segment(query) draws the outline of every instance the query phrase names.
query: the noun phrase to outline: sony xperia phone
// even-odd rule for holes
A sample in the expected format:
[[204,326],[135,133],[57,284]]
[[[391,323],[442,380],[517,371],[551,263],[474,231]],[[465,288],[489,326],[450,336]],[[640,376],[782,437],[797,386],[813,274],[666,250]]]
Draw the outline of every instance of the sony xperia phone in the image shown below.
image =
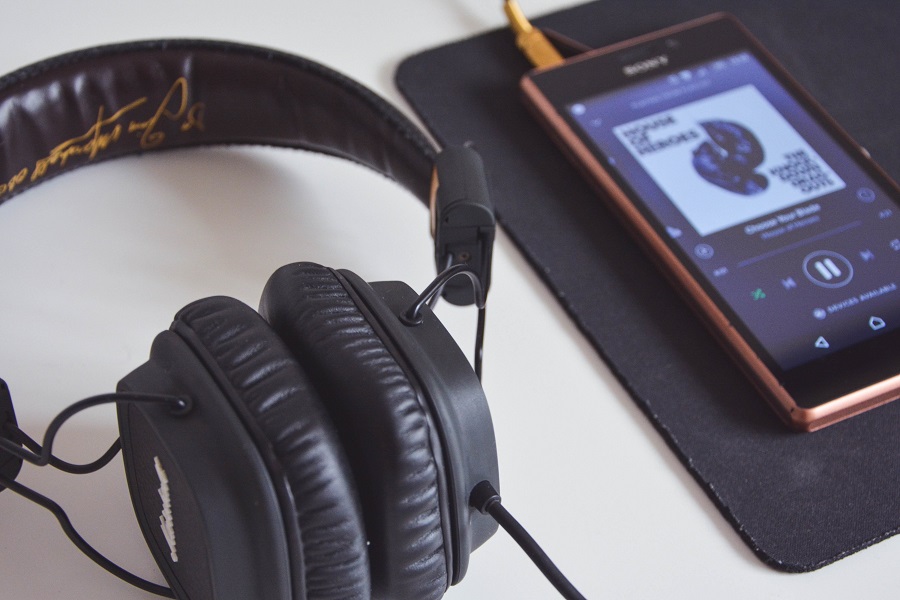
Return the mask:
[[681,290],[780,416],[797,428],[811,431],[900,397],[900,189],[732,16],[718,14],[579,56],[552,67],[531,72],[521,82],[528,105]]

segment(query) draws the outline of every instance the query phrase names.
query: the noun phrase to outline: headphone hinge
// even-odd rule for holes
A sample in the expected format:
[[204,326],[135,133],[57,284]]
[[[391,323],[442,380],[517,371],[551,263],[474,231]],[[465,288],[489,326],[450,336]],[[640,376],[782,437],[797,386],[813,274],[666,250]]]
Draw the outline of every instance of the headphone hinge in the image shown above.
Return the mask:
[[[495,234],[496,222],[487,184],[483,163],[474,149],[466,147],[444,149],[436,158],[432,181],[430,202],[432,233],[434,238],[436,267],[439,273],[456,264],[466,264],[476,273],[486,294],[489,287],[493,245]],[[447,284],[442,291],[443,297],[453,304],[462,305],[473,304],[476,295],[467,281],[458,279]]]

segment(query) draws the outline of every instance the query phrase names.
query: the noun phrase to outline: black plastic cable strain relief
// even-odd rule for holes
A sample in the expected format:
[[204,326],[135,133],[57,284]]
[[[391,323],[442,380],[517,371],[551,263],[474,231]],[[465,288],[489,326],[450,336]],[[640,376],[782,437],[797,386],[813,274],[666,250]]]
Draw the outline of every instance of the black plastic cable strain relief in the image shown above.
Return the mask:
[[471,506],[483,514],[488,514],[492,506],[501,502],[501,498],[498,492],[489,481],[485,480],[477,484],[472,491],[469,502]]

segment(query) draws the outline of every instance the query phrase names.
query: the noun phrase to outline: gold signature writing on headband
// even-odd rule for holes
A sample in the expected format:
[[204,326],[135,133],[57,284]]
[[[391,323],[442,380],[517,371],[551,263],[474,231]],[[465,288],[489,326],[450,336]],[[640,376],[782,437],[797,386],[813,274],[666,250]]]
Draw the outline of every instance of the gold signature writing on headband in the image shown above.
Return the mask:
[[148,103],[148,97],[142,97],[130,103],[107,117],[104,105],[99,108],[96,121],[84,134],[65,141],[55,147],[44,157],[37,160],[33,168],[24,167],[6,183],[0,183],[0,197],[28,180],[35,182],[45,176],[53,165],[65,166],[71,157],[86,156],[88,160],[93,160],[102,152],[122,139],[123,134],[138,136],[141,150],[155,149],[164,142],[167,134],[158,128],[162,122],[177,122],[181,132],[204,130],[203,113],[206,105],[200,101],[190,105],[188,81],[181,76],[173,84],[150,118],[143,120],[124,121],[125,116]]

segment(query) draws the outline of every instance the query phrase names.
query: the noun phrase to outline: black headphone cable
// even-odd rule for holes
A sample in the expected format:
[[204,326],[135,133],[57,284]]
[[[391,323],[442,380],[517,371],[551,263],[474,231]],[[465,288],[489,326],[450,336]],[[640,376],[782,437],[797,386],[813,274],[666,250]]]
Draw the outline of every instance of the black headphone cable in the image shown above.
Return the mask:
[[[191,408],[190,400],[171,396],[134,393],[111,393],[94,396],[77,402],[67,407],[56,416],[47,428],[42,445],[38,445],[29,437],[16,427],[9,427],[13,435],[21,436],[19,445],[4,436],[0,436],[0,449],[37,466],[50,465],[67,472],[77,474],[90,473],[100,469],[112,459],[118,451],[118,441],[114,443],[100,459],[85,465],[74,465],[58,459],[52,455],[52,445],[59,430],[65,422],[79,412],[101,404],[138,402],[143,403],[170,403],[173,414],[178,415],[186,414]],[[31,446],[35,451],[24,449],[21,445]]]
[[416,326],[422,323],[423,319],[421,312],[426,304],[432,309],[446,284],[457,275],[466,275],[472,283],[478,315],[473,363],[475,372],[480,382],[482,378],[483,349],[486,317],[486,297],[485,288],[478,273],[469,264],[461,263],[446,268],[434,279],[418,297],[411,307],[399,317],[406,326]]
[[566,600],[587,600],[563,574],[533,538],[515,518],[502,506],[500,495],[490,482],[483,481],[476,485],[470,496],[470,505],[483,514],[491,515],[498,523],[517,543],[549,581]]
[[[106,466],[118,453],[121,448],[120,440],[116,440],[100,458],[90,463],[79,465],[63,461],[52,454],[52,445],[61,426],[70,418],[82,410],[103,404],[127,402],[156,403],[170,404],[172,412],[177,415],[187,414],[191,407],[190,401],[172,396],[126,393],[113,393],[91,397],[75,403],[65,409],[56,416],[48,427],[41,445],[21,431],[16,424],[8,423],[4,431],[0,431],[0,450],[37,466],[50,466],[72,474],[85,474],[94,472]],[[151,582],[137,576],[112,562],[89,544],[76,530],[64,510],[58,503],[34,490],[0,473],[0,490],[5,488],[46,509],[54,515],[69,540],[85,555],[108,572],[125,582],[144,591],[168,598],[176,598],[171,589]]]
[[76,530],[62,507],[54,501],[24,485],[0,475],[0,485],[45,508],[55,516],[65,534],[78,549],[97,564],[108,572],[125,582],[144,591],[168,598],[175,598],[174,594],[171,589],[148,581],[137,576],[117,565],[104,556],[91,546]]

